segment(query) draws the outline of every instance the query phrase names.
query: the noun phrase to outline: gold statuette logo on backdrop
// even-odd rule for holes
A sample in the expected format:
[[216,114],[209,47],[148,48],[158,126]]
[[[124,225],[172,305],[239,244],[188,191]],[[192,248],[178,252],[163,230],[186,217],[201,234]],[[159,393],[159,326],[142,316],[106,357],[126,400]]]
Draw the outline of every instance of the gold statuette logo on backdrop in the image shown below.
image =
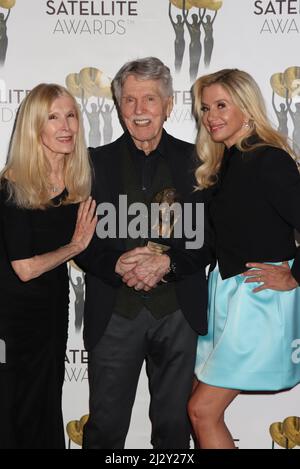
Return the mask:
[[9,10],[5,12],[5,13],[0,10],[0,66],[3,66],[5,63],[8,45],[7,23],[10,15],[11,9],[15,6],[16,0],[0,0],[0,6],[2,9]]
[[79,98],[81,104],[79,105],[83,114],[86,118],[89,125],[88,141],[90,147],[96,147],[101,145],[111,143],[113,135],[112,114],[114,106],[111,89],[111,79],[102,71],[93,67],[88,67],[83,69],[78,73],[71,73],[66,78],[66,85],[68,89],[75,97]]
[[282,447],[286,449],[291,449],[296,446],[300,446],[300,417],[291,416],[286,418],[283,422],[275,422],[271,424],[269,429],[272,440],[272,449],[274,449],[275,443]]
[[[163,238],[170,239],[173,233],[175,225],[178,221],[181,215],[181,206],[178,204],[179,198],[175,188],[166,188],[156,194],[152,201],[152,207],[156,207],[157,209],[156,217],[154,217],[155,222],[151,227],[151,231],[154,235],[154,238],[158,238],[163,241]],[[161,242],[148,241],[147,246],[154,252],[158,254],[162,254],[170,249],[171,247]]]
[[[285,135],[287,138],[289,135],[289,121],[292,125],[292,130],[290,135],[292,142],[293,149],[296,155],[300,157],[300,66],[293,66],[288,68],[282,73],[275,73],[271,76],[270,83],[273,91],[272,96],[272,105],[278,121],[278,131]],[[275,101],[280,101],[278,106]]]
[[[205,67],[209,67],[211,61],[214,44],[214,36],[213,31],[214,25],[218,11],[223,5],[223,0],[169,0],[169,18],[175,33],[174,49],[175,55],[175,70],[178,74],[181,70],[185,52],[186,40],[185,33],[187,30],[190,42],[189,45],[189,69],[190,81],[194,82],[198,75],[198,70],[202,55]],[[204,36],[202,41],[202,31]]]

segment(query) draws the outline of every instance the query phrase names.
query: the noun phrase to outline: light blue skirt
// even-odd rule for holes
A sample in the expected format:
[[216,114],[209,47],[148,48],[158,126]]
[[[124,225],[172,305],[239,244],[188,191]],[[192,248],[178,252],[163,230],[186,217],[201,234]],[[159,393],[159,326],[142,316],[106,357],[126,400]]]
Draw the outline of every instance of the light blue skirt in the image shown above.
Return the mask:
[[243,390],[277,390],[291,388],[300,382],[300,287],[290,291],[284,291],[264,290],[257,293],[252,292],[258,283],[245,283],[245,277],[238,275],[222,281],[218,267],[210,274],[209,281],[208,334],[198,338],[195,372],[198,380],[213,386]]

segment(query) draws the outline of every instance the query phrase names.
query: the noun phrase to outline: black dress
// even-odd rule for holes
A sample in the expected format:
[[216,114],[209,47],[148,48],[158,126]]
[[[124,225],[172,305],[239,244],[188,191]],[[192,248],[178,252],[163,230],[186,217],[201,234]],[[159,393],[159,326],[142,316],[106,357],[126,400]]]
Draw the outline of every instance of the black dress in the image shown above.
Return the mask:
[[0,240],[0,339],[5,342],[6,352],[5,360],[0,356],[0,370],[0,448],[64,448],[64,433],[61,403],[68,322],[69,288],[67,266],[64,264],[28,282],[21,282],[13,270],[9,261],[29,258],[52,251],[70,242],[75,228],[78,205],[60,205],[64,193],[52,200],[55,206],[44,210],[31,210],[19,209],[7,200],[6,191],[2,188],[1,193]]

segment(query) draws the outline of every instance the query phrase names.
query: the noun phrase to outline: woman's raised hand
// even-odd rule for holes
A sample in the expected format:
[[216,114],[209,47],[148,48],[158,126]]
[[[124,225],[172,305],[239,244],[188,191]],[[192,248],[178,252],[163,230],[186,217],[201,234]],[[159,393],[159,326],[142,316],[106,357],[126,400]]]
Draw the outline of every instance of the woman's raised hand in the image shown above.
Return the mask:
[[93,236],[96,226],[98,218],[95,212],[96,207],[96,203],[91,196],[85,201],[80,203],[78,211],[76,225],[74,233],[72,239],[71,243],[78,246],[78,253],[79,253],[86,249],[90,242]]

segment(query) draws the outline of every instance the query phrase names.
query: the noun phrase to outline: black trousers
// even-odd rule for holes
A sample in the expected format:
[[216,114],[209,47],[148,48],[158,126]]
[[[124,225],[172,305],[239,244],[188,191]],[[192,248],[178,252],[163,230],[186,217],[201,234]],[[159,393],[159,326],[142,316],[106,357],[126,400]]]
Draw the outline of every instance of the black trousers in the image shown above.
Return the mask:
[[139,377],[144,360],[146,360],[146,369],[149,381],[149,388],[151,397],[149,414],[152,425],[151,443],[155,449],[180,449],[189,448],[190,440],[190,425],[187,413],[187,403],[191,392],[195,358],[197,336],[179,310],[161,319],[155,319],[147,309],[143,309],[136,318],[132,320],[113,314],[105,333],[95,347],[89,354],[90,414],[84,433],[84,449],[120,449],[124,447],[129,426]]

